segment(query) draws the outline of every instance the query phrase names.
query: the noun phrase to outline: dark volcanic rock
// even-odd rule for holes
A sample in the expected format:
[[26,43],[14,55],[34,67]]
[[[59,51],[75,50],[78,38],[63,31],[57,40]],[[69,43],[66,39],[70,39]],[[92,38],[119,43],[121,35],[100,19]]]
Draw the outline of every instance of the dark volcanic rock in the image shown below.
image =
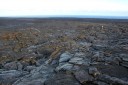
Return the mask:
[[121,65],[128,68],[128,62],[123,62],[119,64],[121,64]]
[[45,85],[81,85],[79,83],[72,75],[63,73],[60,73],[56,74],[56,75],[45,82]]
[[11,70],[22,70],[23,66],[20,62],[18,62],[14,61],[14,62],[7,63],[4,65],[4,69]]
[[104,74],[114,77],[121,78],[128,78],[128,69],[122,66],[114,65],[100,65],[96,66],[101,73]]
[[93,81],[94,85],[96,84],[97,85],[110,85],[102,81],[94,81],[94,83]]
[[98,79],[112,85],[128,85],[128,81],[125,81],[115,77],[112,77],[108,75],[101,75],[101,77],[100,75]]
[[76,79],[82,84],[86,84],[88,82],[93,81],[93,77],[92,76],[88,74],[89,73],[83,70],[81,70],[74,73]]

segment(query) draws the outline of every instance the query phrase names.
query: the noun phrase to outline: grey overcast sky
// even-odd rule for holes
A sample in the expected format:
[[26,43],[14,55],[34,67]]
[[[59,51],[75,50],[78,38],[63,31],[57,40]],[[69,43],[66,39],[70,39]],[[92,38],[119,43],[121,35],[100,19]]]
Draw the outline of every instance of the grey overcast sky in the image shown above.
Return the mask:
[[34,16],[38,15],[45,16],[64,15],[93,15],[110,16],[128,16],[128,0],[0,0],[0,16]]

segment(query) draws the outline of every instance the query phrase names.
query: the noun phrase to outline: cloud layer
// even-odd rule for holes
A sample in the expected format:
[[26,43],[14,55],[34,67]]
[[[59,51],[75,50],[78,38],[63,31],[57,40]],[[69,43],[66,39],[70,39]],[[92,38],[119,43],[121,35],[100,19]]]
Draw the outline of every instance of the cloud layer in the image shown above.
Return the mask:
[[44,16],[47,15],[96,15],[113,16],[128,16],[128,1],[126,0],[0,0],[0,16],[23,16],[44,15]]

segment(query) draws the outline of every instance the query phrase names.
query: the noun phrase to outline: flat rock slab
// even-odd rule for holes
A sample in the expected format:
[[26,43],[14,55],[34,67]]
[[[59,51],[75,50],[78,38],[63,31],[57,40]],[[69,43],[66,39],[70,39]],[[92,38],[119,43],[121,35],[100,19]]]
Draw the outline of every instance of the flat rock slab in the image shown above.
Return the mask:
[[68,62],[70,63],[80,65],[87,65],[88,67],[89,63],[89,61],[90,60],[79,57],[73,57],[75,58],[70,58],[72,59]]

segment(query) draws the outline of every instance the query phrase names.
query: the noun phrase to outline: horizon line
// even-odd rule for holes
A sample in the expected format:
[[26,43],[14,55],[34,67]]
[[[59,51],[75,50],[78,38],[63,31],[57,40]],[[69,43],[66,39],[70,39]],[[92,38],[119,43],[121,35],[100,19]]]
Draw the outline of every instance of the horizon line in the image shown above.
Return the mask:
[[99,18],[103,19],[101,18],[106,19],[128,19],[128,16],[111,16],[97,15],[29,15],[21,16],[23,15],[19,16],[0,16],[0,18]]

